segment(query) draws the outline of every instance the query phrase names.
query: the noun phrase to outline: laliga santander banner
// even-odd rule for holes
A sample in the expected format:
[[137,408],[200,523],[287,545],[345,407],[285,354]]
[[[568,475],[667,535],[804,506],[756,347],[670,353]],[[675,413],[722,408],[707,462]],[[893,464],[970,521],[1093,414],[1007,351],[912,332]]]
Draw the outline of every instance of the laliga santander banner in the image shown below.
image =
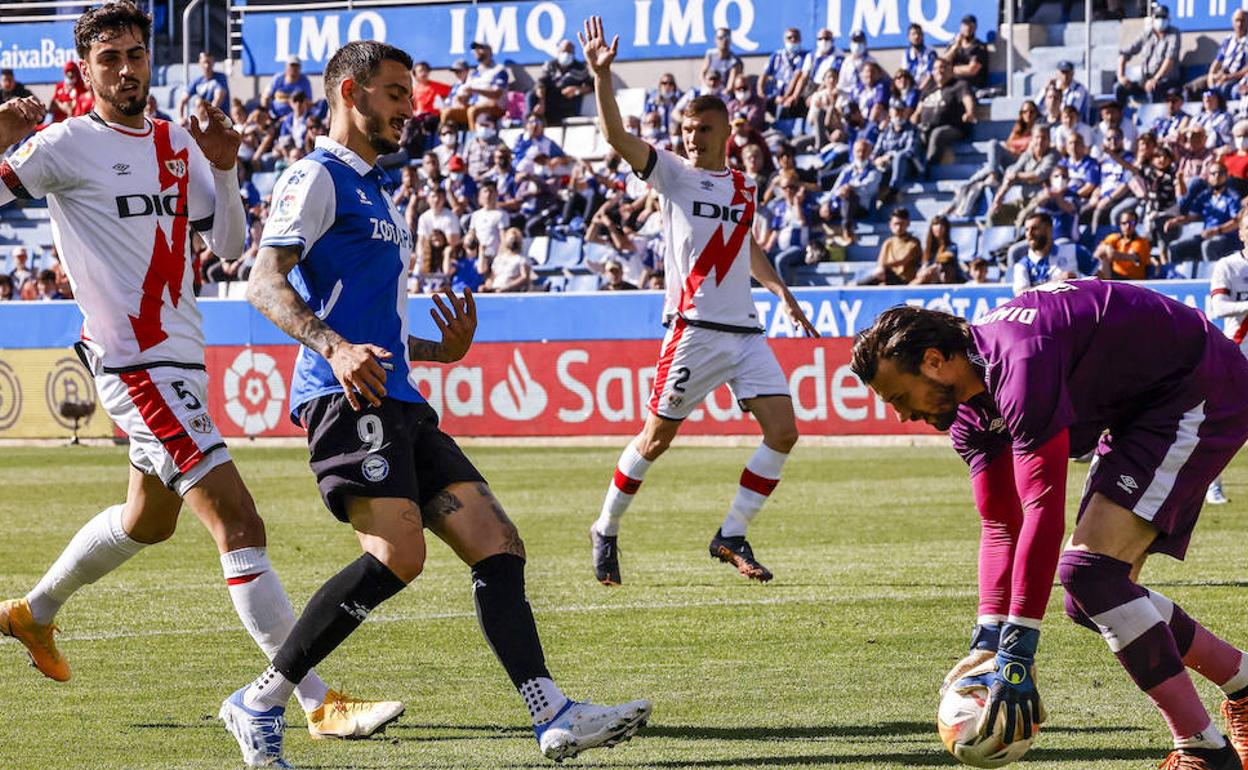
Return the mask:
[[[658,340],[561,342],[477,343],[458,364],[414,366],[411,376],[441,416],[441,427],[455,436],[562,436],[636,433],[644,417],[659,348]],[[770,342],[788,379],[800,430],[813,435],[931,433],[922,423],[898,423],[895,414],[850,372],[848,364],[852,338],[826,338],[818,340],[781,339]],[[247,347],[210,346],[206,365],[211,377],[209,398],[212,416],[224,436],[304,436],[287,416],[288,389],[297,348],[291,345]],[[682,435],[738,435],[758,432],[752,418],[741,412],[726,386],[715,392],[687,419]]]

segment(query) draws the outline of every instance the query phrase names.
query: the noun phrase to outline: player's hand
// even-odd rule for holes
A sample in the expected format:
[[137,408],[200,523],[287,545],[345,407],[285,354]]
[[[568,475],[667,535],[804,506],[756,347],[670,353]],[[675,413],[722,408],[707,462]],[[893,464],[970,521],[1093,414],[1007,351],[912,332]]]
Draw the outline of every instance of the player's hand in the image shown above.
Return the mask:
[[[1004,728],[1000,737],[1004,744],[1012,743],[1018,734],[1024,739],[1031,737],[1036,726],[1044,722],[1047,717],[1035,683],[1034,657],[1039,635],[1039,630],[1005,623],[1001,632],[1001,646],[994,660],[992,673],[970,678],[977,679],[988,688],[988,697],[979,726],[979,735],[984,738],[993,732],[999,716],[1003,716]],[[963,679],[958,686],[969,680]]]
[[449,363],[462,359],[471,346],[477,326],[475,303],[471,289],[465,287],[462,299],[457,298],[453,290],[449,286],[443,290],[446,297],[446,304],[438,294],[433,294],[432,298],[436,308],[431,309],[430,313],[442,336],[440,362]]
[[596,15],[591,17],[584,22],[584,31],[577,34],[579,42],[582,46],[585,60],[587,64],[596,77],[601,77],[609,74],[609,69],[618,52],[618,35],[613,36],[611,43],[607,44],[601,17]]
[[805,336],[817,338],[821,336],[819,331],[809,319],[804,311],[794,297],[788,293],[783,302],[785,311],[791,323],[802,330]]
[[0,106],[0,145],[7,147],[18,142],[37,127],[42,121],[46,112],[44,105],[34,96],[10,100]]
[[349,405],[356,411],[360,410],[360,395],[372,406],[380,406],[382,397],[386,395],[386,372],[380,360],[392,358],[392,353],[381,347],[371,344],[354,344],[343,341],[333,347],[327,359],[336,378],[342,386]]
[[193,116],[188,122],[188,129],[206,159],[220,170],[232,170],[237,160],[239,147],[241,142],[241,134],[232,129],[230,119],[219,109],[211,105],[205,105],[208,115],[208,128],[201,128],[198,119]]
[[951,685],[969,675],[971,671],[994,659],[998,649],[1001,627],[1001,623],[977,623],[973,631],[969,654],[956,664],[945,677],[938,692],[943,696]]

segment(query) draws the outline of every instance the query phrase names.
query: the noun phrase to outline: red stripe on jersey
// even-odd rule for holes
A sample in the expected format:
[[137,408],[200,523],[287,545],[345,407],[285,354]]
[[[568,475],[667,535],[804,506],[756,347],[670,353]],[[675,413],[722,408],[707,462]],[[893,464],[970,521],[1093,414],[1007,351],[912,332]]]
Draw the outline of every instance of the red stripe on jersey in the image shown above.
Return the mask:
[[261,572],[235,577],[227,578],[226,581],[228,586],[240,585],[250,583],[265,573]]
[[613,482],[616,488],[625,494],[632,495],[636,494],[642,482],[642,479],[634,479],[628,476],[617,468],[614,473]]
[[162,444],[180,471],[184,473],[196,465],[204,456],[195,442],[188,434],[145,369],[118,374],[127,387],[130,398],[147,426]]
[[31,199],[31,195],[26,189],[18,176],[7,160],[0,162],[0,179],[16,198],[21,199]]
[[1246,316],[1241,321],[1233,337],[1233,341],[1238,344],[1242,344],[1248,335],[1248,316]]
[[733,169],[732,176],[734,193],[729,206],[744,204],[744,214],[725,242],[723,232],[723,225],[718,226],[709,239],[691,269],[682,291],[679,309],[683,312],[693,308],[693,297],[711,272],[715,272],[717,286],[724,280],[750,231],[755,211],[755,197],[752,190],[746,190],[744,174]]
[[1210,296],[1229,295],[1230,293],[1229,289],[1222,287],[1217,288],[1213,288],[1210,293]]
[[649,409],[657,414],[659,402],[667,381],[676,349],[683,335],[686,325],[682,319],[678,317],[673,320],[672,333],[666,345],[661,352],[656,368],[655,378],[649,403]]
[[768,496],[772,493],[779,482],[779,479],[769,479],[757,474],[747,468],[743,470],[740,480],[740,486],[763,496]]
[[129,316],[140,351],[144,351],[164,341],[168,336],[162,327],[161,314],[167,287],[171,304],[176,307],[180,300],[181,285],[186,267],[188,216],[187,194],[190,169],[188,148],[174,153],[170,136],[170,124],[163,121],[151,123],[161,192],[174,187],[176,196],[172,229],[168,239],[158,220],[156,225],[150,265],[143,283],[138,316]]

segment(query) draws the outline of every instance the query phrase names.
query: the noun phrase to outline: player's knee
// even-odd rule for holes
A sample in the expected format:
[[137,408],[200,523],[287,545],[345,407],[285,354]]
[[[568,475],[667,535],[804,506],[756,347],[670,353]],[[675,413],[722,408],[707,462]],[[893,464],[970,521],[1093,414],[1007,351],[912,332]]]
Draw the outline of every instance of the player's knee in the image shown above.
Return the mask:
[[[1068,550],[1063,552],[1059,560],[1058,569],[1058,577],[1069,598],[1073,598],[1076,607],[1082,595],[1085,598],[1090,587],[1094,588],[1099,575],[1097,570],[1089,563],[1084,552],[1073,550]],[[1068,609],[1073,605],[1068,604]]]
[[1099,633],[1099,628],[1082,609],[1071,594],[1068,591],[1065,595],[1065,601],[1064,606],[1067,617],[1076,624],[1084,627],[1095,632]]
[[641,436],[636,443],[636,447],[639,454],[648,461],[653,461],[661,455],[670,447],[671,439],[665,436],[647,433]]
[[379,560],[402,581],[409,584],[417,578],[423,571],[425,563],[425,552],[406,552],[392,551]]
[[799,432],[795,422],[777,429],[765,436],[765,441],[766,445],[775,451],[788,454],[795,445],[799,438]]
[[137,518],[126,531],[127,536],[137,542],[149,545],[163,542],[171,538],[176,531],[178,520],[177,511],[171,515],[155,517],[150,516]]

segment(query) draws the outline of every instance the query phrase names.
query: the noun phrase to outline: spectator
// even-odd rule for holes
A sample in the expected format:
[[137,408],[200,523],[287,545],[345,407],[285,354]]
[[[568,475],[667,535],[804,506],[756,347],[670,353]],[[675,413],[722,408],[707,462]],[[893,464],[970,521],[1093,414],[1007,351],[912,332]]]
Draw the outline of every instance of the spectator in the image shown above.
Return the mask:
[[445,168],[451,157],[459,153],[459,130],[455,124],[444,124],[439,131],[439,145],[433,148],[432,152],[436,155],[440,167]]
[[973,91],[988,87],[988,53],[986,45],[976,37],[977,27],[977,18],[969,13],[962,18],[959,33],[939,57],[951,66],[950,76],[953,80],[963,82]]
[[937,57],[936,50],[926,47],[925,36],[922,26],[917,23],[910,23],[907,34],[908,45],[904,52],[903,65],[904,69],[910,76],[916,87],[920,89],[924,88],[931,76],[934,62]]
[[718,27],[715,32],[715,47],[707,50],[705,54],[701,74],[704,80],[709,72],[715,71],[719,74],[721,83],[726,84],[734,83],[737,78],[743,75],[744,63],[731,49],[731,30],[726,27]]
[[464,160],[466,161],[468,174],[474,179],[480,179],[492,165],[496,148],[502,144],[497,132],[497,123],[494,117],[486,112],[478,114],[473,138],[469,142],[463,153]]
[[[1051,147],[1049,129],[1038,123],[1033,126],[1027,150],[1003,172],[995,171],[990,164],[983,167],[960,188],[951,204],[946,210],[946,215],[968,218],[972,217],[979,204],[980,197],[985,190],[996,190],[989,207],[988,215],[991,220],[1004,210],[1006,195],[1017,186],[1024,200],[1034,197],[1047,182],[1047,178],[1060,159]],[[1009,219],[1019,212],[1016,206],[1004,215]]]
[[[173,120],[170,116],[159,109],[158,101],[154,95],[149,94],[146,103],[144,113],[147,118],[152,119],[168,121]],[[236,125],[242,126],[236,120]]]
[[178,108],[178,115],[184,118],[188,116],[187,107],[192,99],[205,101],[224,112],[228,111],[230,104],[228,78],[222,73],[214,72],[214,58],[209,52],[201,51],[198,60],[201,71],[200,76],[193,80],[179,101]]
[[1122,143],[1126,151],[1135,152],[1138,135],[1138,130],[1133,120],[1124,120],[1122,108],[1116,101],[1106,100],[1098,108],[1100,120],[1093,133],[1092,141],[1087,145],[1092,151],[1093,156],[1099,160],[1106,135],[1113,130],[1121,135]]
[[749,88],[748,78],[742,74],[737,74],[731,82],[731,97],[727,102],[727,107],[730,115],[743,114],[751,128],[762,133],[766,128],[766,117],[767,113],[766,104],[756,93]]
[[444,100],[438,124],[443,127],[447,122],[446,117],[449,113],[461,121],[461,125],[467,125],[467,113],[472,100],[472,95],[467,81],[472,70],[465,59],[456,59],[449,68],[456,81],[450,85],[450,90]]
[[835,49],[833,32],[829,29],[825,28],[819,30],[816,36],[816,49],[808,53],[803,63],[804,83],[804,89],[807,96],[823,83],[827,71],[834,71],[838,73],[844,61],[844,56]]
[[1181,129],[1189,120],[1191,116],[1183,110],[1183,91],[1175,86],[1166,91],[1167,113],[1155,119],[1150,129],[1158,140],[1172,144],[1177,145]]
[[671,137],[666,131],[662,123],[662,116],[657,112],[648,112],[641,118],[642,126],[641,138],[648,142],[657,149],[671,150],[672,146]]
[[851,35],[850,55],[843,60],[838,76],[838,89],[848,97],[852,97],[853,92],[861,83],[860,77],[863,65],[875,59],[868,52],[866,34],[860,30],[856,30]]
[[1091,202],[1101,183],[1101,175],[1100,164],[1091,157],[1081,135],[1075,133],[1067,143],[1067,156],[1060,165],[1068,171],[1069,187],[1079,198],[1081,207]]
[[1248,154],[1248,120],[1242,120],[1236,123],[1232,131],[1232,143],[1233,151],[1224,155],[1222,161],[1227,167],[1230,183],[1242,196],[1248,187]]
[[281,119],[292,110],[291,98],[295,92],[302,92],[308,103],[312,102],[313,94],[310,80],[302,72],[301,60],[296,56],[292,56],[287,61],[284,71],[274,77],[266,94],[262,97],[261,104],[274,119]]
[[769,233],[763,247],[765,252],[772,255],[776,271],[786,284],[793,283],[793,269],[804,263],[808,246],[811,240],[811,218],[813,213],[808,200],[806,188],[792,171],[779,174],[781,194],[770,205]]
[[[989,144],[987,168],[990,174],[998,176],[1010,165],[1023,156],[1030,144],[1036,127],[1040,124],[1040,115],[1038,106],[1032,100],[1025,100],[1020,107],[1018,115],[1005,141],[993,141]],[[970,178],[972,182],[983,170]]]
[[959,255],[959,250],[957,244],[952,242],[949,218],[942,215],[936,215],[931,220],[925,240],[922,258],[922,268],[929,268],[939,262],[939,258],[943,255],[948,255],[956,262]]
[[714,70],[707,70],[703,77],[702,85],[691,88],[685,92],[675,106],[673,117],[678,125],[684,111],[693,99],[703,96],[716,96],[726,103],[727,99],[724,92],[724,84],[719,73]]
[[770,186],[771,174],[765,166],[770,162],[770,154],[763,148],[756,145],[748,145],[742,149],[742,169],[747,181],[755,186],[757,199],[756,203],[761,204],[764,193]]
[[1071,250],[1067,249],[1057,250],[1054,245],[1052,220],[1045,213],[1035,212],[1026,219],[1024,232],[1025,242],[1012,248],[1012,253],[1020,253],[1012,268],[1012,286],[1015,297],[1031,288],[1055,281],[1060,281],[1077,277],[1077,266]]
[[808,111],[806,119],[808,130],[814,130],[816,138],[816,147],[822,151],[829,142],[833,133],[841,129],[842,125],[840,112],[837,105],[840,94],[837,84],[840,71],[834,69],[826,70],[817,90],[807,98]]
[[8,68],[0,69],[0,105],[13,99],[28,97],[34,94],[22,84],[16,80],[13,70]]
[[[893,74],[891,93],[891,98],[902,101],[912,112],[917,109],[920,101],[921,93],[912,74],[906,69],[899,69]],[[930,79],[929,75],[925,81]]]
[[1073,106],[1081,117],[1086,117],[1090,106],[1088,91],[1084,85],[1074,79],[1074,64],[1066,59],[1057,64],[1057,72],[1046,86],[1045,93],[1054,92],[1058,94],[1059,103],[1063,106]]
[[51,263],[51,269],[55,277],[56,291],[65,299],[73,299],[73,292],[69,277],[62,264],[57,247],[53,245],[50,251],[49,256]]
[[661,116],[663,127],[669,133],[676,133],[680,127],[671,120],[677,102],[681,99],[682,93],[678,88],[673,73],[663,73],[660,77],[657,89],[647,92],[644,108],[645,113],[656,112]]
[[1068,146],[1070,138],[1077,133],[1083,140],[1085,147],[1092,147],[1094,140],[1094,133],[1092,128],[1082,121],[1074,107],[1066,106],[1061,109],[1061,122],[1052,129],[1052,145],[1059,154],[1069,154]]
[[992,283],[989,279],[990,264],[987,260],[981,257],[977,257],[972,259],[968,266],[969,278],[969,283],[977,285],[984,285]]
[[1204,127],[1193,123],[1184,128],[1181,133],[1177,154],[1176,185],[1179,196],[1184,197],[1188,195],[1190,187],[1204,176],[1207,163],[1213,158],[1213,154],[1207,146],[1207,136]]
[[498,190],[495,184],[485,180],[480,186],[478,194],[480,208],[470,215],[468,229],[474,234],[484,256],[491,259],[498,252],[504,232],[507,228],[509,219],[505,213],[498,208]]
[[295,145],[302,147],[305,143],[310,116],[308,97],[301,91],[296,91],[291,94],[289,102],[290,111],[280,120],[279,137],[290,136]]
[[1248,73],[1248,13],[1241,7],[1235,9],[1231,16],[1233,30],[1223,41],[1206,75],[1193,80],[1186,85],[1186,92],[1194,97],[1206,89],[1216,89],[1226,101],[1234,99],[1236,94],[1236,88]]
[[[781,192],[779,188],[779,172],[792,171],[812,192],[819,186],[815,184],[816,178],[814,171],[802,171],[796,167],[796,152],[793,146],[785,141],[776,146],[773,152],[773,158],[776,165],[777,175],[772,178],[771,187],[764,195],[764,203],[768,203]],[[874,140],[868,140],[869,144],[874,147]]]
[[879,254],[876,269],[858,282],[858,285],[907,285],[914,280],[918,272],[922,255],[922,250],[918,239],[909,232],[910,216],[907,209],[900,207],[893,210],[888,223],[891,235],[882,245]]
[[822,197],[820,215],[825,222],[840,226],[839,242],[846,245],[852,242],[854,221],[868,215],[880,185],[881,173],[869,162],[874,145],[865,139],[858,139],[853,146],[853,161],[839,173],[830,191]]
[[451,157],[447,164],[448,174],[443,186],[447,194],[447,204],[453,214],[461,219],[470,213],[478,196],[478,188],[475,180],[466,173],[466,164],[462,157],[457,155]]
[[418,166],[414,162],[410,162],[402,168],[399,186],[392,195],[392,201],[397,209],[403,213],[408,230],[412,233],[416,232],[418,217],[422,213],[421,188]]
[[967,279],[963,272],[957,259],[948,252],[941,252],[937,257],[934,263],[920,269],[911,285],[943,284],[950,285],[966,283]]
[[1033,203],[1033,212],[1047,215],[1051,224],[1051,236],[1056,241],[1073,241],[1078,239],[1078,222],[1084,200],[1079,195],[1076,181],[1072,179],[1067,166],[1059,164],[1051,174],[1048,185],[1036,198]]
[[[1179,66],[1180,32],[1169,24],[1169,11],[1165,5],[1154,5],[1151,27],[1132,44],[1120,52],[1115,90],[1116,101],[1125,106],[1128,97],[1141,97],[1149,101],[1156,101],[1171,88],[1180,86],[1180,70]],[[1141,53],[1142,63],[1142,75],[1139,81],[1129,79],[1126,72],[1127,61]]]
[[1203,230],[1198,234],[1174,240],[1170,245],[1171,259],[1175,262],[1200,259],[1213,262],[1243,247],[1237,232],[1237,217],[1241,208],[1240,197],[1228,188],[1226,168],[1219,160],[1208,164],[1205,178],[1206,185],[1193,198],[1187,212],[1168,220],[1163,227],[1165,234],[1173,238],[1186,223],[1202,221]]
[[851,96],[858,103],[860,111],[869,122],[879,125],[885,122],[888,116],[891,89],[879,64],[873,60],[863,64],[859,85]]
[[806,74],[803,71],[803,64],[808,52],[801,47],[801,31],[795,27],[790,27],[784,33],[784,47],[772,53],[764,70],[757,80],[757,93],[768,105],[778,117],[798,117]]
[[57,83],[54,89],[49,108],[52,123],[60,122],[70,117],[77,117],[88,113],[94,108],[94,98],[90,88],[83,80],[77,62],[70,60],[63,65],[63,80]]
[[518,215],[523,201],[517,176],[512,163],[513,156],[511,150],[504,144],[500,144],[495,151],[493,167],[484,174],[484,181],[495,183],[498,193],[498,206],[508,217],[510,225],[514,224],[515,219]]
[[585,62],[576,59],[572,42],[566,39],[559,41],[556,55],[544,64],[536,83],[526,100],[528,112],[542,115],[548,124],[554,126],[562,125],[564,119],[580,113],[583,97],[593,91],[592,79]]
[[462,294],[466,288],[475,292],[480,290],[484,281],[483,272],[488,271],[488,260],[480,255],[479,245],[474,234],[470,229],[458,246],[450,246],[445,253],[442,272],[450,282],[452,290]]
[[769,174],[774,171],[766,140],[762,134],[750,126],[744,115],[736,114],[731,121],[731,132],[727,142],[726,155],[728,163],[732,168],[741,169],[743,165],[742,152],[748,147],[755,146],[761,149],[765,154],[765,171]]
[[894,101],[890,107],[889,120],[874,146],[872,162],[876,168],[885,174],[882,190],[880,196],[881,203],[890,203],[904,186],[924,172],[919,146],[918,129],[909,121],[909,110],[902,102]]
[[416,233],[416,254],[422,254],[425,250],[425,242],[435,230],[440,230],[446,236],[448,244],[453,245],[460,241],[462,232],[459,220],[447,207],[447,192],[440,187],[433,187],[426,192],[427,210],[418,217]]
[[32,278],[34,274],[28,265],[29,256],[27,250],[24,246],[15,246],[11,254],[11,261],[14,266],[9,275],[15,287],[20,288],[24,283]]
[[522,252],[524,235],[518,228],[510,228],[504,233],[501,251],[489,263],[489,270],[482,290],[488,292],[515,292],[530,291],[532,282],[532,274],[529,259]]
[[1189,119],[1188,125],[1198,125],[1204,127],[1210,149],[1230,144],[1233,120],[1230,114],[1226,109],[1224,97],[1220,91],[1213,89],[1206,89],[1202,95],[1202,110],[1196,115]]
[[1120,133],[1116,130],[1112,130],[1106,135],[1102,149],[1102,159],[1100,163],[1100,184],[1091,199],[1092,208],[1090,226],[1094,234],[1103,222],[1121,222],[1121,214],[1126,211],[1135,212],[1139,204],[1139,200],[1133,196],[1131,188],[1131,172],[1127,165],[1134,161],[1134,155],[1125,148]]
[[423,155],[429,137],[437,134],[441,111],[450,95],[450,85],[431,79],[431,67],[427,61],[416,61],[412,68],[412,99],[413,113],[404,128],[399,144],[407,150],[409,157],[416,158]]
[[471,126],[476,124],[476,114],[483,112],[487,113],[498,119],[506,113],[504,100],[510,76],[505,66],[494,61],[492,48],[488,43],[477,41],[470,44],[477,62],[458,89],[453,88],[452,103],[442,114],[442,125],[453,124],[461,126]]
[[518,139],[512,149],[517,170],[521,173],[528,173],[533,168],[537,155],[543,155],[548,159],[555,158],[565,158],[565,154],[558,144],[544,134],[544,120],[538,115],[529,115],[525,124],[525,133]]
[[14,282],[11,276],[6,274],[0,274],[0,302],[14,301],[16,298],[16,294],[14,286]]
[[1177,213],[1177,194],[1176,167],[1173,154],[1169,147],[1159,144],[1146,160],[1141,159],[1138,166],[1121,161],[1133,175],[1131,183],[1134,193],[1144,201],[1143,231],[1149,236],[1160,241],[1166,221]]
[[408,294],[419,294],[437,290],[444,281],[444,268],[447,260],[450,256],[451,245],[445,232],[440,229],[434,229],[422,240],[418,254],[414,255],[415,263],[409,277]]
[[552,176],[549,165],[550,159],[546,154],[540,153],[532,159],[528,172],[521,170],[519,176],[520,181],[519,194],[522,201],[518,212],[524,223],[524,234],[531,237],[547,233],[547,223],[562,206],[558,193],[559,188],[558,179]]
[[1134,210],[1122,210],[1117,217],[1119,231],[1109,235],[1098,245],[1095,254],[1100,264],[1099,277],[1105,280],[1115,279],[1124,280],[1143,280],[1147,278],[1151,259],[1151,244],[1137,232],[1138,216]]
[[938,59],[934,66],[933,77],[921,101],[919,116],[916,122],[923,136],[925,148],[925,164],[929,168],[939,163],[946,148],[966,138],[968,126],[976,122],[974,100],[965,82],[952,79],[950,64],[944,59]]
[[606,281],[599,286],[600,290],[607,291],[639,290],[637,286],[629,282],[624,279],[623,265],[618,260],[612,259],[608,259],[605,263],[603,268]]

